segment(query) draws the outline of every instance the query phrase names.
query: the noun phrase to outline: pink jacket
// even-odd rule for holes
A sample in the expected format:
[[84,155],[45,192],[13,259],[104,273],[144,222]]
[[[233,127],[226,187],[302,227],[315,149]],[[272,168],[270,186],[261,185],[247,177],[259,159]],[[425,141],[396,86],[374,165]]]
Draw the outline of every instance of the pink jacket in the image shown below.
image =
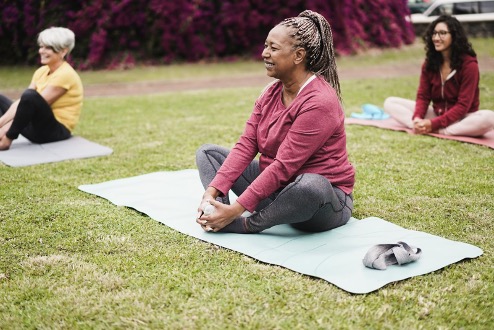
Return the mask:
[[269,87],[257,100],[253,111],[247,122],[244,132],[232,150],[210,185],[226,194],[240,175],[259,152],[260,169],[261,173],[237,200],[244,207],[251,212],[255,210],[258,203],[279,189],[294,181],[297,176],[303,173],[315,173],[325,176],[333,185],[338,187],[346,193],[352,193],[355,171],[348,159],[346,148],[346,136],[344,126],[344,113],[334,90],[322,77],[317,77],[304,88],[287,109],[282,102],[282,83],[278,81]]
[[466,54],[461,68],[451,73],[443,84],[440,72],[430,72],[425,69],[425,63],[423,64],[413,117],[424,118],[431,100],[434,111],[437,116],[431,120],[433,132],[440,128],[444,128],[464,118],[467,113],[474,112],[479,109],[479,70],[476,58]]

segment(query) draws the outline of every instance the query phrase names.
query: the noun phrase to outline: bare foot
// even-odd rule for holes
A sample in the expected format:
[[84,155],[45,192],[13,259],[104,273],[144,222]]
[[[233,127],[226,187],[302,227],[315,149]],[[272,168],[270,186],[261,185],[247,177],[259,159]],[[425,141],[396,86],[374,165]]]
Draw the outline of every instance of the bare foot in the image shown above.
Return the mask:
[[8,136],[3,136],[0,140],[0,150],[8,150],[10,147],[12,143],[12,140],[7,137]]

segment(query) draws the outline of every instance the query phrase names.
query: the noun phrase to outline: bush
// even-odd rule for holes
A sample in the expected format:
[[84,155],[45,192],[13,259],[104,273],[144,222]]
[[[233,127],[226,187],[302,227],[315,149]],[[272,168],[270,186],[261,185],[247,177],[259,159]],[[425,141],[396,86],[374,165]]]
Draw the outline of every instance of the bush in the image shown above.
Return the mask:
[[193,0],[173,1],[151,0],[94,0],[90,1],[76,0],[68,1],[46,0],[0,0],[0,51],[3,55],[0,59],[0,64],[35,64],[38,60],[36,38],[40,31],[51,26],[66,26],[76,33],[76,46],[69,60],[79,69],[108,68],[132,65],[136,62],[167,63],[174,61],[195,61],[214,58],[225,59],[238,56],[259,56],[266,36],[270,29],[284,18],[297,15],[306,8],[317,11],[326,17],[332,26],[336,49],[339,54],[353,53],[363,47],[398,47],[412,42],[414,38],[412,26],[404,19],[408,12],[405,0],[394,1],[384,0],[293,0],[288,2],[280,0],[263,1],[257,0]]

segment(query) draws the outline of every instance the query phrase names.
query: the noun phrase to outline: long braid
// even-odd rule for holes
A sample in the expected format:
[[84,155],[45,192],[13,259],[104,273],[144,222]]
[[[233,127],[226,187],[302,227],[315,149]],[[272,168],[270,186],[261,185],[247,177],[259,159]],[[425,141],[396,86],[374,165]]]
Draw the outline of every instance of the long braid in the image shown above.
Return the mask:
[[315,12],[309,10],[305,10],[296,17],[287,18],[279,24],[293,29],[294,33],[291,36],[296,40],[295,47],[301,47],[305,49],[307,53],[306,69],[318,75],[322,75],[327,82],[334,88],[340,101],[342,100],[340,87],[335,58],[335,54],[333,46],[333,38],[331,28],[327,20],[321,15]]

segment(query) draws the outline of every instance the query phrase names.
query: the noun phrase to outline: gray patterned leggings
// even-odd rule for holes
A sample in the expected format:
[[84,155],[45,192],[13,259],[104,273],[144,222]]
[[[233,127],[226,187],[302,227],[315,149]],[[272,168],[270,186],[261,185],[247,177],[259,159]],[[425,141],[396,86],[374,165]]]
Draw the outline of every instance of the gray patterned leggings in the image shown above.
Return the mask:
[[[270,196],[261,202],[254,213],[247,217],[240,217],[222,230],[230,232],[254,233],[259,232],[279,224],[289,224],[299,230],[311,232],[323,232],[344,225],[350,219],[353,207],[353,199],[352,194],[347,195],[337,187],[333,187],[325,177],[317,174],[306,173],[298,176],[295,181]],[[203,186],[207,188],[210,183],[225,160],[229,153],[228,149],[217,145],[207,144],[200,147],[196,153],[196,161]],[[254,160],[234,183],[232,190],[237,196],[241,195],[260,173],[258,160]],[[224,197],[221,202],[230,204],[228,198]]]

